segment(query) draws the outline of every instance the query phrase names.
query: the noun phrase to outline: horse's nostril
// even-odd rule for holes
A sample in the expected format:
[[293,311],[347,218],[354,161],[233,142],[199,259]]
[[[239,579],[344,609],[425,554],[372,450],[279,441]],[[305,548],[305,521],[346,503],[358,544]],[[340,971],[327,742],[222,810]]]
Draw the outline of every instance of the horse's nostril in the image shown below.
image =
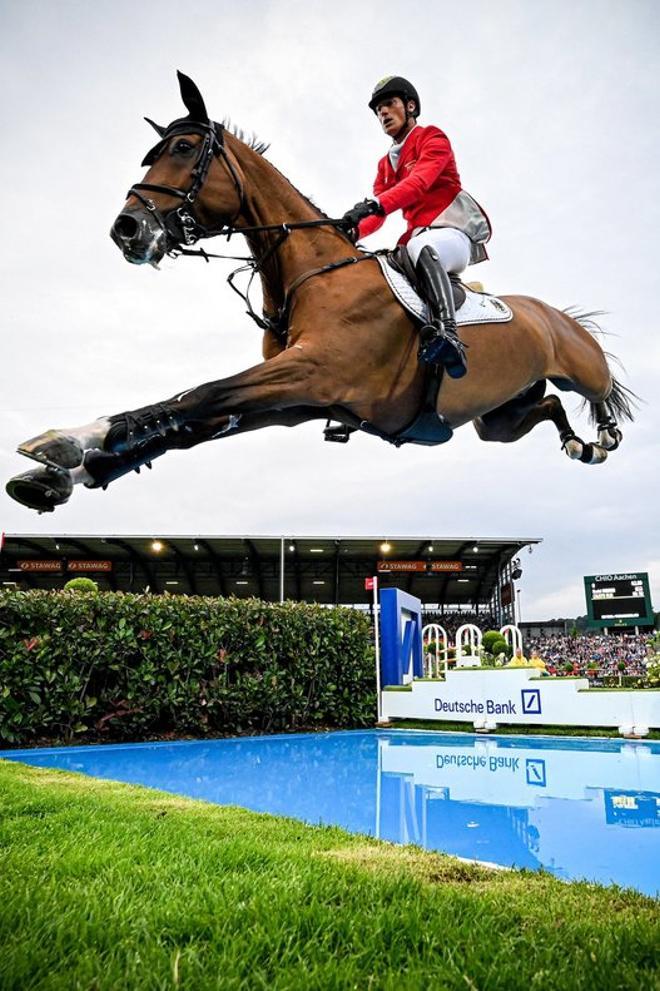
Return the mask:
[[137,220],[133,215],[124,213],[119,215],[114,225],[113,230],[116,235],[123,239],[129,240],[134,237],[138,233],[139,225]]

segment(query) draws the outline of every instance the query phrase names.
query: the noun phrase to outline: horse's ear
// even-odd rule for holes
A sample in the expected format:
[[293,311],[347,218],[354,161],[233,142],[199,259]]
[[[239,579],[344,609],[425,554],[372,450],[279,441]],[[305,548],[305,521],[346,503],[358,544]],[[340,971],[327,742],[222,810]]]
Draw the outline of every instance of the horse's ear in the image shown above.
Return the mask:
[[165,134],[166,128],[157,124],[151,119],[147,117],[144,117],[145,121],[150,124],[159,135],[161,138]]
[[177,71],[181,95],[182,99],[191,119],[198,122],[207,122],[209,118],[202,96],[198,88],[192,79],[179,71]]

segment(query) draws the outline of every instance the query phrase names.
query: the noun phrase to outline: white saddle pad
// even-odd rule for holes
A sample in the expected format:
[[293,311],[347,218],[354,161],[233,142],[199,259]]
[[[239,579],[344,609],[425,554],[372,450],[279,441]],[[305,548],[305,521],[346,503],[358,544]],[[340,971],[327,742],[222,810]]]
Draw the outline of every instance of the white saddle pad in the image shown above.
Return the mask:
[[[511,309],[501,300],[494,296],[473,291],[465,286],[466,300],[455,315],[458,326],[488,323],[501,323],[511,321],[513,316]],[[395,297],[407,311],[422,321],[428,320],[430,315],[427,305],[403,276],[390,266],[385,255],[378,255],[377,259],[386,280]]]

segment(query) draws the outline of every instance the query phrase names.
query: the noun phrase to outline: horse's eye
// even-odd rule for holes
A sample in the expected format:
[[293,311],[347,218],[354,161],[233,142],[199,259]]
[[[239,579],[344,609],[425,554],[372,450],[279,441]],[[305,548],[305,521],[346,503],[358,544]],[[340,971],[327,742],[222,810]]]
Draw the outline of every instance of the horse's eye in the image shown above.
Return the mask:
[[176,143],[173,152],[183,154],[190,152],[194,147],[189,141],[185,140],[181,140]]

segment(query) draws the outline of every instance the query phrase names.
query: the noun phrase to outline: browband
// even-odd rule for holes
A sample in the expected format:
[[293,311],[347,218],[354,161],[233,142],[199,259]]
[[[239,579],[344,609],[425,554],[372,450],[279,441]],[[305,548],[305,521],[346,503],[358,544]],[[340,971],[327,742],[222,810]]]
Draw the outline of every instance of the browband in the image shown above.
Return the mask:
[[193,133],[206,137],[212,132],[221,147],[224,143],[224,125],[210,120],[206,123],[193,121],[188,118],[182,118],[174,121],[167,127],[161,138],[147,153],[141,163],[142,167],[151,166],[159,157],[168,141],[173,137],[180,134]]

